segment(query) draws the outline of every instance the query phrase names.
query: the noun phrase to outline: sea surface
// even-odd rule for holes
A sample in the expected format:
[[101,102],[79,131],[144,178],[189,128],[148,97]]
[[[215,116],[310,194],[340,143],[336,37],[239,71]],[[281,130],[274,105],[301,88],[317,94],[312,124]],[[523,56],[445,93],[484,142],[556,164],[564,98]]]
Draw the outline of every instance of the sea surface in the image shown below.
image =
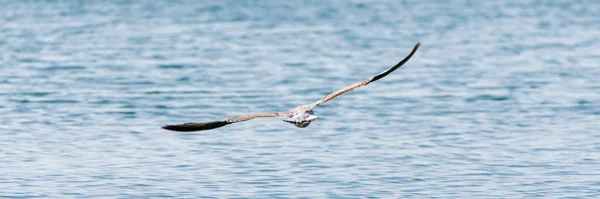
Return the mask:
[[[600,2],[591,0],[449,1],[233,1],[0,1],[0,198],[600,198]],[[420,49],[406,65],[383,79],[343,95],[315,109],[321,118],[306,128],[297,128],[276,118],[257,119],[207,131],[184,133],[162,130],[161,125],[219,120],[251,113],[280,111],[313,102],[335,90],[377,74],[405,57],[417,42],[422,42]]]

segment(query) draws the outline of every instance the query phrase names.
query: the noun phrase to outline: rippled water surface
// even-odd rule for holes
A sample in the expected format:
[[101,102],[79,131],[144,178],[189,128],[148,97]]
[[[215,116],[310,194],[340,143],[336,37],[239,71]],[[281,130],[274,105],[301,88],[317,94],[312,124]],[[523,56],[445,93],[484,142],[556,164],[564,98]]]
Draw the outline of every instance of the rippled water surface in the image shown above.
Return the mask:
[[[327,198],[599,198],[600,191],[600,3],[593,1],[360,1],[176,1],[165,3],[146,1],[124,1],[120,3],[61,1],[2,1],[0,13],[0,197],[17,198]],[[179,133],[161,130],[163,124],[220,120],[249,113],[280,111],[317,100],[332,91],[377,74],[406,56],[417,40],[424,44],[406,65],[389,76],[345,95],[314,110],[322,118],[303,130],[283,122],[279,118],[258,119],[198,133]]]

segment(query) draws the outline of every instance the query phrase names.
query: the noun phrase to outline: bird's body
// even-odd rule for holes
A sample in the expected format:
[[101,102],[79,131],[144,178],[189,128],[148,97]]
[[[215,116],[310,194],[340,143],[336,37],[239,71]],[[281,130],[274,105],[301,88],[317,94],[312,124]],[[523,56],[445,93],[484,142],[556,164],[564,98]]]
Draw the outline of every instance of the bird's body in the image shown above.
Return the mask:
[[296,126],[302,128],[306,127],[313,121],[317,120],[319,118],[318,117],[314,115],[314,112],[310,106],[300,106],[290,110],[288,115],[286,115],[290,118],[283,121],[294,124]]
[[270,112],[253,114],[232,118],[226,120],[203,123],[188,123],[173,125],[167,125],[163,126],[164,129],[176,131],[196,131],[207,130],[221,127],[230,124],[262,117],[279,117],[283,116],[289,118],[282,121],[284,121],[293,124],[298,127],[303,128],[308,126],[312,122],[318,119],[318,117],[314,115],[313,109],[321,104],[326,102],[356,88],[363,86],[380,79],[386,76],[407,62],[414,54],[420,45],[418,42],[414,47],[410,54],[398,63],[379,74],[370,78],[353,84],[344,88],[338,90],[328,95],[316,102],[310,104],[298,106],[283,112]]

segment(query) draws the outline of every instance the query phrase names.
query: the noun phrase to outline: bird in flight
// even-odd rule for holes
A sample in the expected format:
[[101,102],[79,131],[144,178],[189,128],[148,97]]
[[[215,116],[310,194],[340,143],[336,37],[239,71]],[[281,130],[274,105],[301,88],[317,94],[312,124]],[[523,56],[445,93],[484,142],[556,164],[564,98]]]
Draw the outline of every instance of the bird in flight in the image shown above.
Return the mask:
[[194,123],[196,122],[171,125],[166,125],[162,127],[164,129],[183,132],[200,131],[218,128],[226,125],[249,120],[252,119],[264,117],[287,117],[284,121],[293,124],[298,127],[301,128],[307,127],[312,122],[318,119],[320,117],[315,116],[313,110],[314,108],[339,96],[347,92],[376,81],[386,76],[402,66],[404,64],[410,59],[420,46],[420,42],[418,42],[413,48],[409,55],[395,65],[377,75],[367,79],[338,90],[313,103],[299,106],[283,112],[269,112],[252,114],[228,119],[224,120],[201,123]]

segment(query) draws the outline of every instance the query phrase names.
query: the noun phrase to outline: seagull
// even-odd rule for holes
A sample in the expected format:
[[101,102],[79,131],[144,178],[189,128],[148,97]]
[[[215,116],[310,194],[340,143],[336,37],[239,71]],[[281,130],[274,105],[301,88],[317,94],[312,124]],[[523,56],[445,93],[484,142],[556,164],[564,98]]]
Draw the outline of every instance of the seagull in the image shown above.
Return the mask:
[[313,103],[299,106],[283,112],[270,112],[251,114],[219,121],[200,123],[193,122],[173,125],[166,125],[161,128],[174,131],[187,132],[207,130],[218,128],[227,125],[257,118],[274,117],[287,117],[284,121],[292,124],[300,128],[304,128],[310,125],[310,123],[320,118],[315,116],[313,110],[316,107],[354,89],[367,85],[380,79],[386,76],[402,66],[410,59],[420,46],[420,42],[417,42],[413,48],[409,55],[395,65],[377,75],[362,81],[353,84],[338,90]]

